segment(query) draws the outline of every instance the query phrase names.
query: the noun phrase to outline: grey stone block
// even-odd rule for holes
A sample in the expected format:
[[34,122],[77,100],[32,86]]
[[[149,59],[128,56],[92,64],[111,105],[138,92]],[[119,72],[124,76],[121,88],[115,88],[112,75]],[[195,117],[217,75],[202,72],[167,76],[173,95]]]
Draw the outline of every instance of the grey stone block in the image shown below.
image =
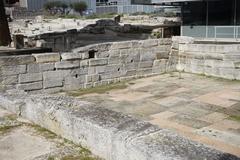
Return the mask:
[[0,66],[0,76],[5,76],[16,75],[26,73],[26,67],[27,69],[26,65],[16,65],[14,66]]
[[89,60],[80,60],[80,67],[85,67],[89,66]]
[[28,73],[26,74],[20,74],[19,77],[19,83],[24,83],[33,82],[42,81],[43,79],[42,73]]
[[88,74],[88,68],[87,67],[83,67],[79,68],[70,70],[68,74],[64,76],[70,76],[68,75],[72,76],[76,76],[75,77],[80,75],[84,75]]
[[132,42],[130,41],[126,41],[124,42],[114,42],[111,47],[111,49],[122,49],[131,48],[132,46]]
[[109,53],[109,57],[114,56],[120,56],[120,50],[109,50],[108,53]]
[[41,82],[34,82],[32,83],[18,84],[17,87],[18,90],[30,91],[35,90],[39,90],[43,88],[43,83]]
[[139,64],[139,68],[149,68],[153,66],[153,61],[143,61],[145,62],[140,62]]
[[16,75],[12,75],[14,76],[0,76],[0,84],[5,85],[14,85],[18,83],[18,76]]
[[77,60],[73,61],[64,61],[56,62],[55,64],[55,68],[60,69],[65,69],[78,68],[80,66],[80,62]]
[[158,45],[171,45],[172,43],[172,38],[163,38],[158,40]]
[[108,64],[108,59],[103,58],[101,59],[90,59],[89,62],[90,66],[97,66],[104,65]]
[[44,80],[43,83],[43,87],[44,89],[58,87],[62,87],[63,85],[63,80],[59,79],[61,80],[57,79],[55,80]]
[[60,61],[60,54],[58,53],[44,53],[40,54],[34,54],[32,55],[36,58],[36,62],[39,63],[45,63],[52,62],[56,62]]
[[106,66],[97,66],[96,69],[96,73],[100,74],[98,73],[104,73],[106,68]]
[[121,55],[120,57],[121,63],[128,63],[139,62],[140,60],[140,49],[125,49],[120,51]]
[[148,40],[142,41],[142,47],[144,48],[156,46],[158,45],[158,41],[160,40],[154,39],[150,39]]
[[17,65],[21,65],[33,63],[35,62],[35,58],[33,56],[29,55],[23,55],[19,56],[1,56],[0,58],[0,62],[1,66],[7,65],[5,66],[11,65],[9,66]]
[[156,59],[156,54],[153,50],[143,49],[141,51],[140,57],[140,61],[154,61],[152,60]]
[[96,74],[92,75],[86,75],[86,83],[95,82],[99,81],[100,79],[100,78],[99,74]]
[[64,52],[66,53],[61,53],[61,59],[64,60],[78,60],[82,59],[82,57],[80,53],[72,52]]
[[96,67],[88,67],[88,74],[96,74],[97,72]]
[[63,71],[46,71],[48,72],[43,72],[43,80],[46,81],[52,81],[56,80],[63,81],[64,77],[66,73]]
[[111,64],[118,64],[122,61],[121,60],[119,56],[113,56],[109,57],[108,63]]

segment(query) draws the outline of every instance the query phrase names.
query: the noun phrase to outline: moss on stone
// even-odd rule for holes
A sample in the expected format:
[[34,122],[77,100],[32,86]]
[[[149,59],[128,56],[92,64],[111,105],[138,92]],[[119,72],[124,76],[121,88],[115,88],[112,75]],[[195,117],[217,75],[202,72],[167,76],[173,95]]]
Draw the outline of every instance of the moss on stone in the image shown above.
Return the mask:
[[76,91],[70,91],[69,90],[68,95],[73,96],[75,97],[84,95],[89,94],[96,93],[100,94],[105,93],[108,91],[119,89],[124,89],[128,87],[128,84],[125,82],[118,82],[120,83],[115,83],[107,85],[100,86],[92,88],[78,90]]
[[234,115],[233,115],[228,118],[231,120],[232,120],[240,122],[240,116]]

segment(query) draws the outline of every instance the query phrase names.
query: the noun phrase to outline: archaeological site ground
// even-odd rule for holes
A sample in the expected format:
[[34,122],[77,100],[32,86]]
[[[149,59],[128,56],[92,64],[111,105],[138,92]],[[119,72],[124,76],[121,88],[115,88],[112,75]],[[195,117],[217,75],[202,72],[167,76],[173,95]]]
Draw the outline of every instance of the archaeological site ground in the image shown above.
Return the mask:
[[185,36],[179,36],[181,21],[178,17],[161,17],[145,14],[135,16],[123,15],[119,21],[113,18],[92,19],[70,18],[45,18],[38,16],[33,19],[17,19],[9,23],[11,34],[13,41],[9,46],[0,46],[0,160],[240,160],[240,42],[238,38],[196,38]]

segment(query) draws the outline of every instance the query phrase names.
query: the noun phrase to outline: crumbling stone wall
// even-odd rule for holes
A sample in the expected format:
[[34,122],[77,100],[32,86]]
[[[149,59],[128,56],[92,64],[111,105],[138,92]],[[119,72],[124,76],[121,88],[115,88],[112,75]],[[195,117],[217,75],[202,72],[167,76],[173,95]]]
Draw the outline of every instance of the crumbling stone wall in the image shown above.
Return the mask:
[[73,90],[104,85],[115,82],[132,78],[163,73],[174,70],[176,69],[174,62],[170,62],[168,58],[171,48],[172,39],[150,39],[152,40],[118,42],[97,44],[98,45],[91,45],[74,49],[70,52],[56,53],[58,52],[17,56],[4,56],[0,57],[0,83],[7,89],[14,89],[23,90],[29,92],[55,92],[63,90]]
[[177,70],[185,72],[201,74],[208,76],[218,77],[233,80],[240,80],[240,44],[217,42],[197,41],[192,38],[186,37],[174,37],[173,40],[172,53],[175,54],[171,57],[177,61]]

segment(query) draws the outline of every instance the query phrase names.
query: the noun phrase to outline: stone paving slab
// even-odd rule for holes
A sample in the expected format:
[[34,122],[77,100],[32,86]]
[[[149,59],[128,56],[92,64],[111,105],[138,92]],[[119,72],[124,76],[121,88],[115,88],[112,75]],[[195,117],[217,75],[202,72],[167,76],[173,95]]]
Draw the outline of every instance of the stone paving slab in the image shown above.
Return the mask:
[[240,151],[239,142],[226,138],[210,136],[199,132],[202,128],[207,128],[218,131],[219,135],[231,135],[233,134],[240,139],[240,121],[229,119],[233,116],[238,117],[240,116],[240,104],[239,100],[240,88],[240,82],[208,77],[197,75],[182,73],[182,79],[178,79],[178,73],[172,73],[130,81],[128,88],[121,90],[111,91],[105,94],[79,96],[79,98],[85,100],[101,104],[103,106],[118,112],[122,112],[150,122],[161,127],[166,128],[178,133],[182,134],[187,137],[196,141],[207,144],[221,150],[239,155],[240,157]]

